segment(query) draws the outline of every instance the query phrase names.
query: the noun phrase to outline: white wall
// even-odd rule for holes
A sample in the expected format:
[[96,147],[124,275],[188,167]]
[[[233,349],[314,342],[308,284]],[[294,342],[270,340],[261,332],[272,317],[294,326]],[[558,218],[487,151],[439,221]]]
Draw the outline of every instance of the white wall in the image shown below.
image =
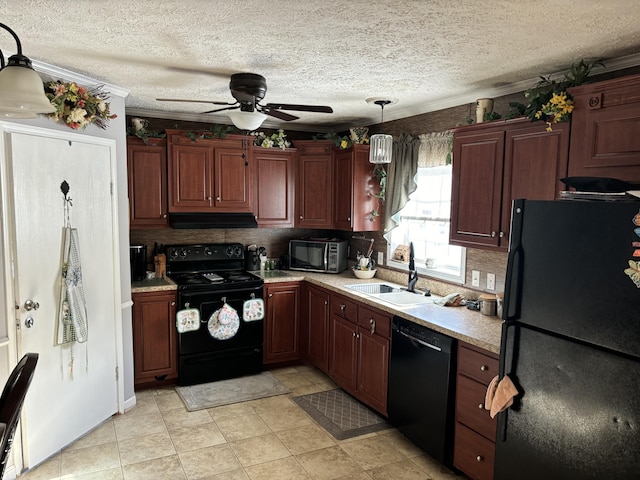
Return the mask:
[[[129,253],[129,217],[127,183],[125,99],[129,94],[128,90],[112,85],[105,85],[103,90],[109,93],[110,111],[116,114],[117,118],[110,120],[108,127],[104,130],[94,125],[90,125],[84,130],[78,130],[77,133],[116,140],[117,148],[117,198],[118,204],[121,286],[123,343],[122,348],[124,359],[121,372],[124,382],[124,409],[130,408],[135,405],[133,361],[132,320]],[[104,84],[96,80],[64,69],[34,61],[33,65],[44,80],[74,81],[85,87],[93,87]],[[54,121],[42,115],[35,119],[3,119],[15,123],[30,125],[55,130],[69,131],[69,127]],[[0,378],[8,376],[9,371],[4,368],[6,354],[0,352]],[[1,325],[0,330],[0,350],[6,350],[2,345],[2,338],[6,336],[6,325]],[[5,253],[0,252],[0,263]],[[15,363],[15,359],[10,359],[10,363]],[[7,266],[0,264],[3,270]],[[5,292],[3,287],[0,292]],[[0,286],[2,281],[0,276]]]

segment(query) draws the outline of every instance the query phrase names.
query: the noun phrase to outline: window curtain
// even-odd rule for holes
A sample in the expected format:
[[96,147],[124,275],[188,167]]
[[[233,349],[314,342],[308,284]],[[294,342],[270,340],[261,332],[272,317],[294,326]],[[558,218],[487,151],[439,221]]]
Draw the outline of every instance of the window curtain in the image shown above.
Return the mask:
[[420,167],[436,167],[451,163],[450,153],[452,148],[453,140],[453,132],[448,131],[442,132],[435,132],[419,135],[420,143],[418,165]]
[[387,167],[387,183],[386,187],[387,191],[385,205],[385,232],[384,237],[389,243],[390,239],[390,231],[398,225],[397,216],[399,212],[409,200],[409,195],[417,189],[417,185],[415,179],[418,167],[418,163],[420,139],[404,133],[398,139],[394,139],[392,157],[392,161]]

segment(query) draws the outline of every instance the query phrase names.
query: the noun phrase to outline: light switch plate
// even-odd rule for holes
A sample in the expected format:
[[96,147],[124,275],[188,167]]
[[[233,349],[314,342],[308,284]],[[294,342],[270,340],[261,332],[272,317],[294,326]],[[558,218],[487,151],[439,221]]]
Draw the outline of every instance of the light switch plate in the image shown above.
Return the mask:
[[487,289],[490,290],[495,290],[495,274],[491,273],[487,273]]
[[472,270],[472,286],[477,287],[479,287],[480,281],[480,272],[476,270]]
[[383,265],[384,259],[384,257],[383,252],[378,252],[377,257],[377,264],[379,265]]

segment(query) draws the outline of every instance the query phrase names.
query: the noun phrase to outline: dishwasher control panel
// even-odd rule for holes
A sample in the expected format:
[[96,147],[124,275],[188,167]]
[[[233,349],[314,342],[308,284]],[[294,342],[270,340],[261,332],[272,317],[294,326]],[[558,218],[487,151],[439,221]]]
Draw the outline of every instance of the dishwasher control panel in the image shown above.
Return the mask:
[[434,331],[428,328],[399,317],[394,317],[392,329],[400,334],[418,341],[440,350],[444,350],[450,353],[454,340],[452,338],[440,333]]

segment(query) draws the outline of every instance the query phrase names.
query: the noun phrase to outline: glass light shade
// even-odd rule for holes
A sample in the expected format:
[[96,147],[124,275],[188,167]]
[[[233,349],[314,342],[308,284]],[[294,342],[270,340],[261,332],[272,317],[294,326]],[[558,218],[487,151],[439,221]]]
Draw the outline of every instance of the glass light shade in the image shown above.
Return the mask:
[[46,97],[42,80],[36,71],[31,68],[23,66],[15,66],[9,65],[0,71],[0,115],[7,117],[22,118],[32,118],[36,117],[38,113],[51,113],[55,112],[55,108]]
[[267,116],[267,115],[256,111],[250,112],[243,111],[239,110],[235,110],[227,113],[236,127],[242,130],[247,130],[252,131],[257,129],[263,123]]
[[375,134],[370,137],[370,154],[369,159],[370,163],[381,164],[391,163],[392,159],[392,152],[393,138],[391,135],[383,134]]

